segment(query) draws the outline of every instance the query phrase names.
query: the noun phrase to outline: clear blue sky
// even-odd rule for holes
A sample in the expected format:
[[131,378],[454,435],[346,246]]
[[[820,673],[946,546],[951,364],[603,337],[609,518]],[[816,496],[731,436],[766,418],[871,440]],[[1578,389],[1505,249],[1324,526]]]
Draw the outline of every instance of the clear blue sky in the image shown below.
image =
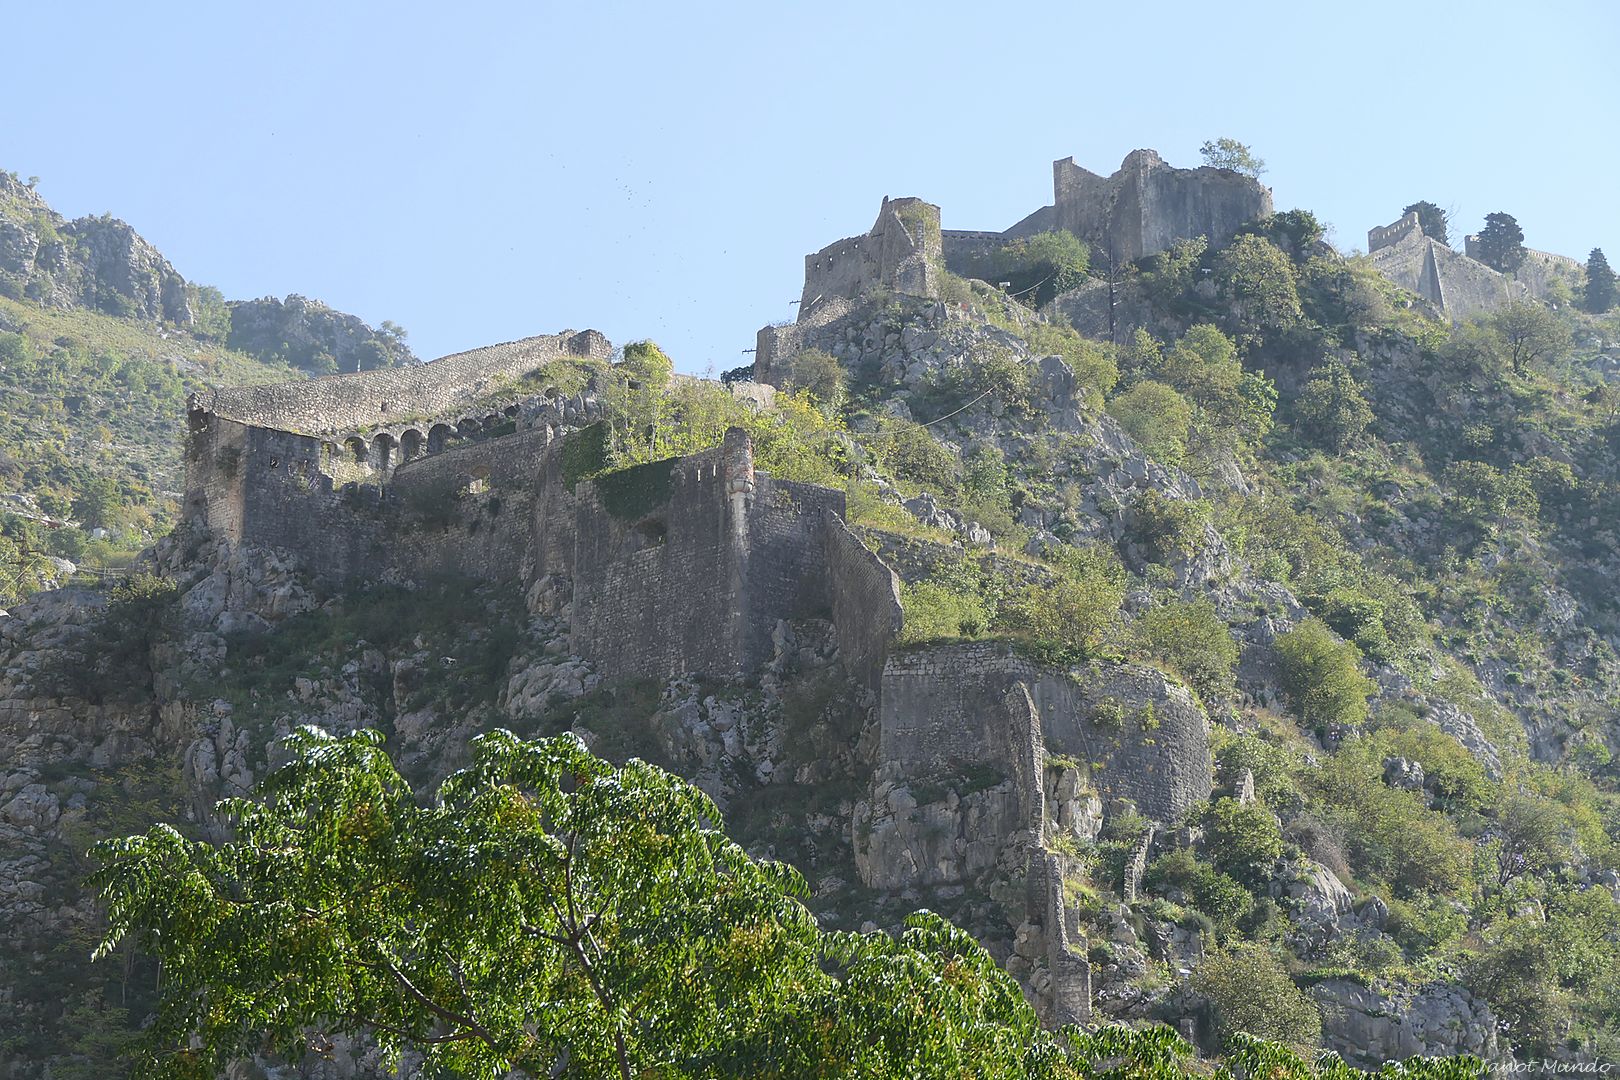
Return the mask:
[[189,277],[239,297],[301,292],[373,321],[398,320],[423,357],[565,327],[597,327],[616,341],[655,337],[691,372],[742,364],[758,325],[793,316],[805,253],[870,226],[882,195],[919,195],[942,205],[946,228],[1003,228],[1050,199],[1050,161],[1072,154],[1090,169],[1110,172],[1132,147],[1154,147],[1174,164],[1194,165],[1203,139],[1231,134],[1266,158],[1278,208],[1307,207],[1332,224],[1340,248],[1365,246],[1365,231],[1422,197],[1453,209],[1456,237],[1497,209],[1516,214],[1531,246],[1582,257],[1596,244],[1619,257],[1620,11],[1609,2],[1087,3],[433,3],[97,3],[9,5],[5,15],[7,107],[0,116],[0,168],[41,177],[40,191],[68,216],[108,211],[133,223]]

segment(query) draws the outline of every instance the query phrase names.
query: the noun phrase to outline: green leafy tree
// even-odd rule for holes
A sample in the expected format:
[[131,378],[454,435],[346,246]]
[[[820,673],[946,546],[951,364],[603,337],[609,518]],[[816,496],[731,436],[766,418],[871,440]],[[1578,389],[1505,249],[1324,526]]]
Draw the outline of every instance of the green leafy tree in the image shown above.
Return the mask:
[[1230,137],[1223,137],[1203,143],[1199,152],[1207,166],[1235,171],[1252,178],[1257,178],[1266,171],[1266,164],[1264,160],[1256,156],[1248,146]]
[[1191,405],[1182,394],[1167,384],[1151,379],[1139,382],[1109,402],[1109,411],[1148,456],[1165,465],[1179,465],[1185,460],[1188,436],[1193,414]]
[[1444,814],[1429,809],[1422,794],[1389,786],[1383,780],[1384,749],[1363,740],[1336,752],[1315,771],[1304,774],[1305,786],[1322,815],[1341,835],[1355,874],[1364,881],[1385,883],[1404,899],[1426,895],[1453,896],[1470,882],[1471,848]]
[[1436,204],[1426,200],[1407,205],[1402,211],[1402,215],[1414,213],[1418,215],[1420,228],[1426,236],[1442,244],[1449,244],[1449,224],[1447,212]]
[[1006,281],[1011,294],[1032,307],[1044,305],[1056,296],[1084,284],[1091,258],[1087,245],[1065,230],[1054,230],[1012,240],[996,250],[991,257],[990,272],[1000,281]]
[[1572,338],[1568,326],[1554,313],[1540,304],[1521,300],[1510,304],[1489,316],[1488,325],[1503,344],[1513,372],[1524,375],[1533,364],[1546,362],[1556,358],[1570,347]]
[[1198,550],[1204,542],[1206,529],[1211,517],[1211,507],[1207,501],[1172,498],[1151,487],[1136,498],[1126,533],[1127,540],[1143,547],[1151,560],[1165,564],[1179,556]]
[[1207,837],[1212,860],[1218,869],[1247,884],[1258,886],[1268,879],[1273,862],[1283,853],[1283,843],[1276,817],[1270,809],[1257,802],[1245,804],[1231,797],[1216,800],[1207,807],[1201,818]]
[[1318,445],[1335,453],[1343,453],[1370,425],[1375,416],[1361,386],[1346,366],[1335,360],[1312,370],[1294,405],[1294,411],[1301,433]]
[[801,388],[808,391],[819,403],[835,411],[842,406],[847,395],[846,374],[840,362],[829,353],[818,349],[808,349],[793,356],[786,365],[784,388]]
[[1595,314],[1603,314],[1612,308],[1620,294],[1620,288],[1617,284],[1617,277],[1600,248],[1594,248],[1590,253],[1585,268],[1586,281],[1583,296],[1583,305],[1586,311]]
[[98,845],[95,883],[109,908],[102,957],[128,937],[162,960],[164,978],[156,1014],[143,1039],[142,1076],[215,1077],[233,1058],[270,1048],[293,1058],[341,1033],[374,1039],[388,1051],[420,1050],[426,1072],[493,1078],[518,1068],[536,1076],[1025,1077],[1076,1076],[1009,976],[970,937],[933,915],[914,916],[901,936],[823,933],[798,900],[805,883],[785,865],[755,862],[716,828],[719,810],[693,786],[640,760],[616,767],[589,754],[574,735],[528,743],[501,731],[474,740],[472,762],[422,805],[368,731],[337,738],[307,727],[288,738],[292,760],[261,784],[261,799],[221,803],[234,839],[220,846],[189,841],[169,826]]
[[1239,237],[1215,258],[1215,281],[1230,306],[1234,324],[1241,336],[1258,337],[1295,327],[1303,318],[1294,267],[1287,254],[1267,239],[1252,234]]
[[1209,599],[1201,598],[1191,601],[1173,601],[1143,611],[1130,626],[1138,650],[1182,678],[1207,702],[1223,700],[1231,695],[1239,649],[1230,630]]
[[1208,999],[1216,1028],[1229,1048],[1241,1033],[1298,1046],[1315,1047],[1321,1036],[1321,1015],[1314,1002],[1294,984],[1278,957],[1263,945],[1247,944],[1207,957],[1194,972],[1193,987]]
[[1540,874],[1568,858],[1570,851],[1566,836],[1568,829],[1565,817],[1556,803],[1546,798],[1521,792],[1512,792],[1497,805],[1495,835],[1490,846],[1496,885],[1501,889],[1520,876]]
[[1483,527],[1489,527],[1510,514],[1525,519],[1534,519],[1539,512],[1538,500],[1524,472],[1505,474],[1488,463],[1476,461],[1457,461],[1446,467],[1441,479],[1451,493],[1449,502],[1457,514]]
[[998,627],[1024,637],[1051,660],[1062,663],[1079,661],[1098,654],[1117,632],[1126,586],[1126,576],[1118,561],[1102,551],[1070,547],[1059,555],[1062,573],[1053,583],[1027,586],[1012,593],[1001,606],[997,616]]
[[1275,642],[1282,686],[1297,714],[1308,724],[1320,726],[1354,726],[1365,720],[1368,712],[1367,699],[1376,687],[1361,673],[1361,653],[1354,644],[1339,639],[1319,618],[1309,618],[1292,630],[1278,636]]
[[1476,252],[1480,261],[1502,273],[1514,273],[1523,262],[1527,254],[1523,241],[1525,235],[1514,217],[1504,212],[1497,212],[1486,215],[1484,227],[1477,236]]

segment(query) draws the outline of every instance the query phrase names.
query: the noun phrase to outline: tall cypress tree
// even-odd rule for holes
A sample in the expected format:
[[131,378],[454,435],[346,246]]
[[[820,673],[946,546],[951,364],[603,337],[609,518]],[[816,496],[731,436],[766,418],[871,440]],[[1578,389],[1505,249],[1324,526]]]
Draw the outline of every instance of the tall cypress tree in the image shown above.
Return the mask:
[[1505,212],[1489,213],[1485,219],[1485,226],[1478,235],[1478,254],[1480,261],[1503,273],[1511,273],[1519,268],[1527,254],[1523,244],[1524,235],[1515,218]]
[[1418,214],[1421,229],[1426,236],[1442,244],[1449,244],[1448,216],[1446,211],[1431,201],[1423,200],[1407,206],[1402,211],[1403,215],[1414,212]]
[[1600,248],[1595,248],[1590,252],[1586,267],[1586,283],[1584,295],[1584,306],[1589,313],[1602,314],[1614,306],[1617,296],[1617,277]]

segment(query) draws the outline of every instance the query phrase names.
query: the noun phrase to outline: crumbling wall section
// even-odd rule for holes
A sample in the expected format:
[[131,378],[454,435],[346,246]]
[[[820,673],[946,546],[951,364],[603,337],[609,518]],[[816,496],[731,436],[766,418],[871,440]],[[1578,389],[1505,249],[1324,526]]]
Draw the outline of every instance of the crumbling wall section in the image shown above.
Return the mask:
[[916,198],[885,198],[876,221],[866,234],[841,240],[806,257],[805,282],[800,305],[800,320],[812,316],[819,305],[836,298],[853,299],[881,287],[905,295],[933,297],[938,295],[938,271],[944,260],[938,207]]

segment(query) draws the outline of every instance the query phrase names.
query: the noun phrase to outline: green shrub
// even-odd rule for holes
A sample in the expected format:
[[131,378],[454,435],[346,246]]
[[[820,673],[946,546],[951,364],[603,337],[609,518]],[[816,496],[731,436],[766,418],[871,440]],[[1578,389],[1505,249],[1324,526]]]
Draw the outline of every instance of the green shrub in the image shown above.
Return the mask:
[[994,398],[1014,412],[1023,412],[1029,408],[1033,384],[1032,365],[1021,359],[1009,349],[998,345],[981,345],[959,362],[945,368],[937,386],[937,405],[947,411],[967,406],[982,398]]
[[1045,657],[1057,663],[1070,663],[1099,654],[1114,637],[1118,627],[1127,579],[1116,561],[1093,549],[1063,548],[1057,555],[1061,575],[1051,584],[1026,585],[1011,592],[1002,603],[997,619],[997,627],[1023,637]]
[[1131,625],[1135,646],[1141,654],[1163,665],[1186,682],[1206,701],[1225,700],[1234,691],[1234,672],[1239,654],[1237,642],[1209,599],[1201,598],[1190,602],[1172,601],[1144,611]]
[[1061,293],[1077,287],[1085,281],[1089,264],[1089,248],[1068,231],[1054,230],[1012,240],[983,255],[974,258],[967,272],[992,283],[1005,282],[1010,293],[1031,308],[1040,307]]
[[1196,909],[1212,924],[1211,929],[1223,936],[1230,934],[1238,922],[1253,906],[1253,898],[1247,889],[1232,877],[1197,859],[1190,849],[1183,848],[1163,854],[1149,866],[1143,882],[1148,889],[1161,893],[1173,888],[1181,890]]
[[1294,414],[1302,436],[1333,453],[1341,453],[1360,437],[1375,417],[1361,386],[1342,363],[1334,361],[1313,370],[1294,404]]
[[1320,727],[1357,725],[1366,719],[1368,712],[1367,699],[1377,687],[1360,672],[1361,655],[1354,644],[1340,640],[1320,619],[1310,618],[1275,640],[1281,684],[1296,714],[1306,724]]
[[1287,747],[1268,741],[1257,735],[1246,734],[1234,736],[1221,747],[1216,756],[1220,776],[1226,784],[1236,784],[1245,769],[1253,775],[1255,794],[1260,801],[1274,810],[1284,810],[1298,805],[1301,795],[1295,772],[1299,764],[1296,754]]
[[1366,881],[1388,883],[1402,899],[1424,894],[1453,895],[1469,884],[1473,852],[1444,814],[1428,809],[1421,794],[1391,787],[1383,782],[1383,752],[1369,739],[1347,744],[1315,770],[1302,775],[1303,784],[1325,821],[1339,829],[1354,875]]
[[1245,804],[1229,797],[1219,799],[1208,805],[1200,817],[1207,836],[1209,851],[1216,867],[1241,882],[1252,885],[1261,884],[1268,878],[1273,864],[1282,853],[1283,846],[1280,828],[1273,812],[1258,802]]
[[1151,488],[1141,494],[1132,506],[1132,517],[1126,532],[1127,539],[1142,546],[1154,562],[1167,563],[1179,556],[1193,552],[1203,543],[1205,525],[1210,521],[1211,509],[1206,501],[1175,499]]
[[841,407],[847,395],[847,376],[840,362],[830,354],[818,349],[809,349],[798,353],[788,360],[782,373],[782,386],[786,389],[802,389],[810,393],[817,402],[832,409]]
[[866,441],[880,466],[899,480],[906,481],[924,488],[945,493],[955,492],[960,484],[962,468],[960,458],[919,423],[893,416],[879,419],[876,430]]
[[1192,418],[1192,407],[1179,392],[1167,384],[1152,380],[1144,380],[1110,400],[1108,410],[1148,456],[1167,466],[1179,465],[1185,460],[1188,436]]
[[984,633],[990,623],[991,609],[979,593],[956,589],[944,583],[933,581],[921,581],[901,586],[901,599],[904,621],[899,640],[904,644],[977,637]]
[[1321,1015],[1313,1001],[1295,985],[1277,956],[1262,945],[1244,944],[1206,958],[1193,974],[1193,987],[1208,998],[1216,1029],[1228,1045],[1240,1033],[1308,1047],[1317,1045],[1321,1035]]
[[1095,395],[1094,402],[1101,402],[1112,391],[1120,376],[1119,369],[1108,347],[1083,337],[1069,326],[1045,322],[1035,324],[1023,334],[1034,355],[1042,356],[1055,354],[1061,356],[1074,373],[1077,383]]

